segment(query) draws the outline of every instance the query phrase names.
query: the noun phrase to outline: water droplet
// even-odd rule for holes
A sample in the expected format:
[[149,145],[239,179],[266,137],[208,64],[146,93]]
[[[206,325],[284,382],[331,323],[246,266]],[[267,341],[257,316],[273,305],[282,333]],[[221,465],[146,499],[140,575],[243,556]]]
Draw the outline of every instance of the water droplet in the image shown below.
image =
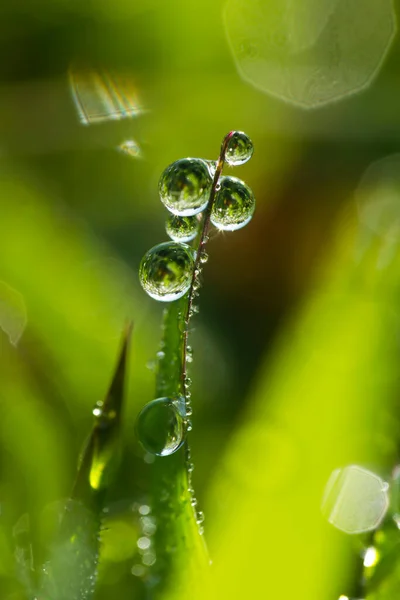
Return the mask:
[[184,422],[180,402],[170,398],[164,397],[152,401],[143,407],[138,416],[136,425],[138,438],[146,451],[154,455],[163,456],[167,456],[178,450],[184,442]]
[[132,568],[132,570],[131,571],[134,576],[138,577],[142,577],[144,576],[146,572],[146,568],[141,564],[135,564]]
[[255,209],[255,199],[252,191],[244,182],[237,178],[233,177],[223,177],[221,180],[221,188],[216,194],[211,216],[211,221],[218,229],[230,231],[238,230],[248,224],[252,217]]
[[202,250],[200,256],[200,263],[204,264],[205,263],[207,262],[209,257],[208,256],[207,252],[204,250]]
[[191,420],[186,420],[186,431],[191,431],[193,427],[192,422]]
[[197,500],[196,498],[192,498],[191,500],[191,504],[194,508],[197,504]]
[[147,552],[143,555],[142,560],[143,564],[147,566],[152,566],[156,561],[156,557],[155,553],[150,551],[151,552]]
[[252,158],[254,149],[253,144],[249,137],[243,132],[239,131],[235,131],[228,141],[225,157],[227,163],[232,166],[242,165]]
[[176,215],[171,215],[166,222],[166,231],[171,239],[177,242],[189,242],[195,238],[199,229],[199,222],[196,216],[189,216],[185,217]]
[[187,406],[186,409],[186,416],[191,416],[193,414],[193,410],[192,410],[191,406]]
[[200,289],[201,285],[200,281],[197,278],[193,283],[193,290],[195,290],[196,291]]
[[147,550],[149,549],[151,545],[151,541],[149,537],[145,536],[141,537],[140,537],[137,542],[137,545],[140,550]]
[[144,504],[140,506],[138,510],[141,515],[146,515],[150,514],[151,510],[150,506],[145,504]]
[[161,360],[165,358],[165,352],[163,351],[158,351],[157,353],[157,357],[160,361]]
[[104,410],[104,405],[103,401],[98,401],[92,411],[93,416],[96,417],[97,425],[101,426],[106,427],[114,420],[117,415],[115,410]]
[[187,245],[174,242],[167,242],[155,246],[146,253],[141,262],[139,272],[140,281],[143,288],[151,297],[159,301],[168,302],[181,298],[189,289],[191,284],[194,261],[194,254],[192,249]]
[[193,463],[189,463],[187,466],[187,470],[190,474],[191,473],[194,471],[194,465]]
[[141,150],[139,145],[135,140],[129,139],[131,140],[126,140],[119,145],[118,148],[119,151],[131,157],[135,158],[139,158],[141,155]]
[[212,180],[206,161],[194,158],[184,158],[176,161],[166,168],[161,177],[159,184],[159,190],[161,201],[173,214],[181,216],[191,216],[200,212],[206,208],[211,190]]
[[200,524],[204,522],[205,517],[203,512],[199,511],[198,510],[196,517],[197,524]]
[[387,512],[389,504],[387,485],[379,476],[359,466],[352,465],[344,468],[335,470],[332,474],[327,484],[322,504],[322,510],[331,524],[337,528],[347,533],[354,534],[371,531],[377,528]]

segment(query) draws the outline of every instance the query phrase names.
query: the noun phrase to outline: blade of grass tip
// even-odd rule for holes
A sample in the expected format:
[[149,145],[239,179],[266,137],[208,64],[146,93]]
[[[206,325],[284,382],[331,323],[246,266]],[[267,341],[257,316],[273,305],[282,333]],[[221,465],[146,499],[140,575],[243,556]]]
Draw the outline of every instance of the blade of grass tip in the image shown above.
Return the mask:
[[124,331],[121,351],[110,387],[104,401],[97,403],[93,411],[95,422],[82,455],[72,493],[65,505],[56,539],[52,546],[50,558],[43,568],[41,592],[39,596],[39,600],[69,600],[73,599],[86,600],[92,597],[96,583],[100,540],[101,516],[106,492],[116,472],[120,456],[120,429],[125,383],[125,374],[132,327],[130,322]]

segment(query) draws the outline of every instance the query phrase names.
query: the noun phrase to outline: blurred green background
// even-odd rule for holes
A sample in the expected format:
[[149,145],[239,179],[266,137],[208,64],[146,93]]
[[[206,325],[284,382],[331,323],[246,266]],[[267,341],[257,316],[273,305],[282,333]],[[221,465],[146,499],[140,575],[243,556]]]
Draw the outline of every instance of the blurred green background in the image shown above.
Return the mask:
[[[15,573],[15,547],[23,546],[35,565],[43,563],[54,526],[55,503],[70,493],[79,452],[92,423],[91,406],[104,396],[112,374],[124,322],[131,316],[134,328],[124,430],[124,456],[120,474],[109,496],[109,523],[98,597],[143,598],[142,582],[130,572],[138,558],[137,529],[131,506],[145,501],[149,483],[148,468],[134,434],[134,420],[141,407],[153,397],[154,375],[150,367],[160,340],[161,305],[147,297],[138,284],[138,263],[146,250],[165,239],[165,211],[158,198],[157,183],[162,170],[174,160],[190,155],[216,160],[223,135],[234,128],[245,131],[255,143],[252,162],[234,171],[252,187],[258,203],[255,215],[249,226],[235,233],[213,233],[194,334],[192,455],[195,465],[194,481],[201,506],[206,508],[206,531],[217,565],[212,586],[216,598],[239,598],[264,584],[273,597],[335,598],[354,584],[349,539],[330,528],[320,514],[319,501],[332,468],[359,461],[387,477],[396,460],[398,442],[399,342],[397,235],[397,203],[386,223],[376,226],[380,212],[359,222],[355,194],[365,170],[375,161],[399,151],[400,44],[396,37],[373,83],[362,92],[314,110],[304,110],[264,93],[242,80],[229,47],[219,0],[66,1],[35,0],[0,4],[0,451],[0,597],[23,598]],[[93,73],[114,73],[127,79],[136,116],[82,125],[73,100],[73,87]],[[137,158],[117,150],[125,140],[134,140],[141,149]],[[379,183],[379,173],[360,190],[358,206]],[[397,162],[389,172],[400,194]]]

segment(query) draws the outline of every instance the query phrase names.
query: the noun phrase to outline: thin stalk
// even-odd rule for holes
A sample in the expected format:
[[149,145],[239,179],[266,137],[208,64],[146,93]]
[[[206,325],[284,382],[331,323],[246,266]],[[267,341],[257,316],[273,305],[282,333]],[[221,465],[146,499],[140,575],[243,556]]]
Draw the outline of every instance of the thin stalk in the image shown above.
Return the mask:
[[210,220],[213,207],[219,179],[221,175],[225,161],[225,155],[229,141],[234,133],[234,130],[227,134],[223,140],[214,176],[209,199],[207,206],[204,212],[204,216],[197,249],[194,265],[191,283],[188,294],[188,298],[184,324],[183,338],[182,361],[181,375],[182,381],[182,390],[185,396],[186,363],[187,361],[187,352],[190,318],[192,313],[195,290],[195,283],[198,277],[201,266],[201,259],[204,252],[206,244],[208,240],[208,234],[210,226]]

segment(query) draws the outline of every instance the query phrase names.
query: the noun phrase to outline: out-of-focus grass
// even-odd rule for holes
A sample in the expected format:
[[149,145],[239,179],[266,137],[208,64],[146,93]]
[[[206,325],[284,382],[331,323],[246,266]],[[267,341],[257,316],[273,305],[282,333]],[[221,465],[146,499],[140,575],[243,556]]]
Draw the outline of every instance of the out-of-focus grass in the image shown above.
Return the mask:
[[382,270],[376,269],[383,241],[362,230],[359,240],[348,230],[340,242],[332,258],[330,267],[323,275],[317,290],[281,336],[273,356],[262,368],[243,424],[231,441],[224,460],[216,475],[209,501],[211,548],[216,567],[206,585],[200,585],[199,598],[239,598],[255,594],[262,588],[267,597],[328,598],[346,592],[346,583],[354,576],[355,556],[349,562],[346,536],[339,536],[325,523],[320,511],[323,490],[332,469],[351,463],[371,465],[386,472],[396,453],[393,427],[387,417],[398,391],[397,358],[399,341],[397,336],[398,256]]
[[[201,503],[207,497],[205,530],[214,564],[208,591],[200,586],[199,597],[234,598],[260,594],[312,599],[346,592],[345,578],[351,578],[350,541],[323,522],[319,507],[324,484],[332,468],[357,461],[375,470],[388,470],[397,457],[398,259],[385,265],[379,240],[363,231],[354,243],[351,224],[338,232],[338,249],[329,248],[334,218],[342,203],[350,203],[361,175],[372,160],[398,150],[398,41],[373,86],[361,95],[314,112],[299,112],[247,86],[238,76],[223,29],[222,2],[102,0],[99,4],[38,0],[32,3],[1,4],[0,237],[0,280],[22,296],[28,324],[16,348],[0,335],[0,507],[0,589],[5,598],[20,589],[14,580],[14,544],[26,546],[25,558],[41,565],[54,529],[50,503],[68,496],[76,471],[76,459],[90,425],[92,404],[103,397],[115,359],[120,333],[127,316],[135,322],[123,440],[124,450],[120,476],[112,490],[106,519],[98,598],[146,598],[147,591],[130,569],[142,559],[136,543],[141,528],[135,507],[146,500],[150,481],[133,433],[133,422],[139,408],[154,397],[154,377],[145,364],[154,356],[160,336],[161,309],[137,288],[137,265],[146,248],[162,240],[165,215],[157,197],[157,180],[167,163],[189,154],[214,159],[216,141],[231,128],[248,131],[255,145],[254,160],[237,175],[250,182],[258,202],[253,223],[236,234],[222,234],[210,240],[210,256],[193,343],[193,438],[194,484]],[[67,69],[75,62],[131,74],[146,112],[131,121],[110,122],[96,127],[80,128],[68,86]],[[115,147],[131,136],[144,150],[140,162],[115,152]],[[316,292],[311,289],[317,263],[321,266]],[[257,378],[249,395],[247,391],[256,370]],[[324,268],[326,255],[331,255],[330,268]]]

